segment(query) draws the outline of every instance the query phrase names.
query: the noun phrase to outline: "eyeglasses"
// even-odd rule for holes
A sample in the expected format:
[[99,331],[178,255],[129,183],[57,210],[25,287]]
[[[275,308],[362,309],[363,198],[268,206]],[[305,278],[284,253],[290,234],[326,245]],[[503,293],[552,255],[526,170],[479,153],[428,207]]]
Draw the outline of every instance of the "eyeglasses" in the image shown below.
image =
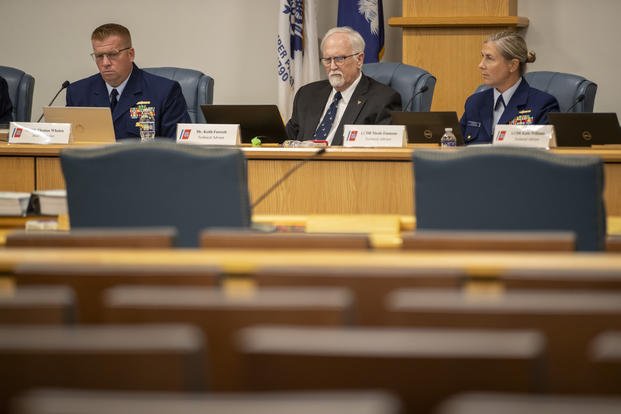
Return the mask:
[[114,50],[110,52],[102,53],[91,53],[90,55],[95,61],[99,61],[104,60],[102,59],[107,56],[108,60],[116,60],[123,51],[131,49],[131,46],[118,50]]
[[358,52],[353,54],[345,56],[339,56],[328,58],[320,58],[320,62],[325,66],[327,67],[331,66],[332,61],[334,62],[336,66],[340,66],[343,65],[346,59],[360,54],[362,52]]

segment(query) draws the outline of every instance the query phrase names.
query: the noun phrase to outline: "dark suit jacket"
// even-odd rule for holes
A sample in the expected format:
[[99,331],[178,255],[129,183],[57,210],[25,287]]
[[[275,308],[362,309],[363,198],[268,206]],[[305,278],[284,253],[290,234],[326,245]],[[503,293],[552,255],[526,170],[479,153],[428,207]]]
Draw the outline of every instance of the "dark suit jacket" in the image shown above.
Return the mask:
[[[521,82],[508,104],[497,124],[548,124],[547,113],[552,112],[559,112],[560,108],[556,98],[546,92],[530,87],[523,77]],[[494,99],[493,88],[472,95],[466,100],[464,113],[460,122],[465,144],[491,143],[493,139],[493,132],[492,128]]]
[[[150,105],[155,107],[155,120],[156,136],[163,137],[176,138],[176,123],[191,123],[187,110],[187,106],[178,82],[145,72],[135,65],[127,84],[112,115],[116,139],[140,137],[140,132],[136,124],[138,119],[130,113],[130,108],[135,107],[138,101],[150,101]],[[90,77],[74,82],[68,87],[66,96],[67,106],[109,107],[109,95],[104,81],[99,73]]]
[[8,90],[8,84],[4,78],[0,77],[0,124],[4,124],[8,123],[12,121],[12,113],[13,107],[10,98]]
[[[343,125],[348,124],[391,124],[390,111],[401,111],[401,98],[398,92],[387,86],[363,74],[354,92],[337,128],[332,145],[342,145]],[[318,125],[332,88],[328,80],[322,80],[305,85],[298,90],[294,99],[292,116],[287,125],[287,134],[290,140],[311,140]]]

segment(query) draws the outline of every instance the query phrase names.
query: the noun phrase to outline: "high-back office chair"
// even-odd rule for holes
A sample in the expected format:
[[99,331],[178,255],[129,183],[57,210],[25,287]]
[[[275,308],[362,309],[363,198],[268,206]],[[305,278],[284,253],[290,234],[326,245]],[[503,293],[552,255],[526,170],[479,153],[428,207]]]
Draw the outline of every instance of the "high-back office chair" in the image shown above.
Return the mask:
[[199,231],[211,227],[248,227],[251,220],[247,182],[246,159],[240,150],[177,145],[169,142],[155,142],[150,144],[126,144],[100,148],[67,149],[61,153],[61,164],[67,188],[67,197],[71,227],[150,227],[173,226],[178,230],[177,246],[197,246]]
[[414,152],[413,159],[415,170],[415,198],[417,229],[458,230],[561,230],[576,232],[576,250],[603,250],[605,245],[606,221],[603,193],[603,161],[597,157],[585,156],[563,156],[531,149],[517,148],[473,148],[453,152],[424,150]]
[[0,76],[4,78],[7,82],[9,91],[9,96],[13,106],[13,121],[29,122],[31,118],[33,95],[35,81],[34,77],[18,69],[5,66],[0,66]]
[[193,123],[206,123],[201,109],[201,105],[209,104],[213,104],[213,95],[214,79],[211,77],[199,71],[190,69],[171,67],[156,67],[154,68],[143,68],[147,72],[179,82],[187,105],[190,118]]
[[[425,70],[417,67],[395,62],[381,62],[364,64],[362,69],[364,74],[378,81],[391,87],[400,93],[402,101],[403,111],[420,112],[426,112],[430,111],[436,80],[434,76]],[[420,92],[425,86],[428,88],[425,92]],[[413,100],[412,97],[417,94]]]
[[[530,86],[548,93],[554,96],[559,101],[560,112],[593,112],[595,98],[597,90],[597,84],[581,76],[567,73],[544,71],[535,71],[533,72],[527,72],[524,76]],[[480,85],[475,92],[479,92],[489,88],[487,85]]]

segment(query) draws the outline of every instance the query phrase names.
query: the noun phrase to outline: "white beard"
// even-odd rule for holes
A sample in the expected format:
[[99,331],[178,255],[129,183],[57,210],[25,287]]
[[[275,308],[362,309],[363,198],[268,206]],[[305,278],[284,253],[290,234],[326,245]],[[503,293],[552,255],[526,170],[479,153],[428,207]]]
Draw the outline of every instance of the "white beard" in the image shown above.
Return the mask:
[[339,71],[333,71],[335,72],[331,72],[328,76],[328,78],[330,85],[334,88],[338,88],[343,86],[345,82],[344,79],[343,74]]

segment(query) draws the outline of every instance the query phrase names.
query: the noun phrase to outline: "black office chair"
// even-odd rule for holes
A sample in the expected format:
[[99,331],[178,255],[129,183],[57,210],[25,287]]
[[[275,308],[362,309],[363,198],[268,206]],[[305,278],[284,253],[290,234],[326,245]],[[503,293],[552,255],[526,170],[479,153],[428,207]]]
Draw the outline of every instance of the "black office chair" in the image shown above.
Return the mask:
[[564,156],[533,149],[517,148],[482,148],[470,147],[458,151],[420,150],[414,152],[413,159],[415,170],[415,202],[417,230],[481,230],[504,231],[520,230],[541,231],[573,231],[576,235],[576,250],[600,251],[605,248],[606,220],[603,192],[604,173],[602,159],[591,156]]
[[201,105],[212,104],[213,100],[214,79],[197,70],[173,67],[155,67],[153,68],[144,68],[145,71],[155,75],[161,76],[179,82],[186,102],[189,116],[193,123],[206,123],[201,109]]
[[14,121],[29,122],[31,118],[33,95],[35,81],[34,77],[21,70],[15,68],[4,66],[0,66],[0,76],[4,78],[7,82],[9,91],[9,96],[13,105],[13,112],[12,117]]
[[[362,69],[364,74],[376,80],[393,88],[401,95],[403,111],[420,112],[426,112],[430,111],[436,80],[434,76],[424,69],[401,63],[393,62],[365,63]],[[422,92],[425,86],[427,89]]]
[[[560,112],[593,112],[595,98],[597,90],[597,84],[581,76],[568,73],[545,71],[535,71],[531,72],[527,72],[524,77],[530,86],[548,93],[552,95],[557,99],[560,108]],[[479,92],[490,88],[487,85],[480,85],[475,92]]]
[[150,227],[173,226],[178,230],[177,247],[198,246],[198,236],[201,229],[212,227],[249,227],[251,219],[248,194],[246,161],[242,152],[237,149],[189,146],[157,141],[149,144],[128,143],[101,148],[68,149],[61,152],[61,164],[66,183],[71,228],[92,227]]

